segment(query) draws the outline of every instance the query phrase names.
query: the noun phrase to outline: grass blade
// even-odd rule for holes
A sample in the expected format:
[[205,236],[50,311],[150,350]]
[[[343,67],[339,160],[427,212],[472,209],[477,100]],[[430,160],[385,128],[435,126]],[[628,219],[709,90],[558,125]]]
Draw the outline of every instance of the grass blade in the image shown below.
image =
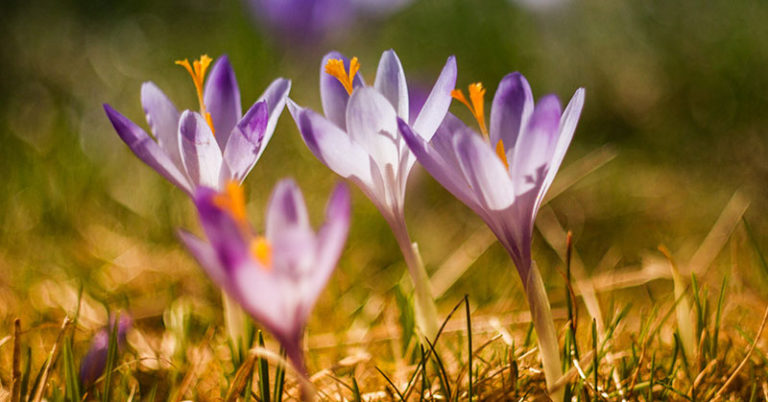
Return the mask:
[[471,401],[473,392],[472,383],[473,379],[472,362],[473,357],[472,334],[472,330],[470,312],[470,308],[467,294],[464,298],[465,304],[466,317],[467,325],[468,349],[468,400]]
[[[274,390],[273,394],[275,402],[280,402],[282,401],[285,373],[286,367],[282,364],[277,364],[275,374]],[[285,350],[281,346],[280,351],[280,355],[284,360],[286,356]]]
[[114,369],[117,358],[118,346],[117,337],[119,321],[119,316],[115,316],[114,322],[110,330],[108,348],[107,359],[104,376],[104,391],[101,398],[102,402],[108,402],[110,401],[112,373]]
[[[258,369],[259,383],[260,395],[262,402],[270,402],[269,375],[269,367],[268,362],[266,359],[259,357],[257,361]],[[265,344],[262,331],[260,329],[257,334],[258,341],[259,347],[265,348]]]
[[63,355],[64,371],[65,382],[66,386],[65,391],[67,401],[78,402],[81,398],[78,375],[73,354],[73,341],[72,336],[69,336],[67,340],[64,342],[62,351]]

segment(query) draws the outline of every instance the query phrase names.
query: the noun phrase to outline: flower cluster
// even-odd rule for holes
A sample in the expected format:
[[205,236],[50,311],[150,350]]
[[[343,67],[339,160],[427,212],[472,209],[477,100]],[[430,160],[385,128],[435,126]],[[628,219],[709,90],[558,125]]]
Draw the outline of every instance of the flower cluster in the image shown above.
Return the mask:
[[[556,95],[547,95],[535,102],[529,84],[519,72],[502,78],[491,105],[489,125],[485,119],[484,88],[479,82],[469,86],[467,96],[456,88],[457,70],[455,57],[449,57],[420,109],[412,107],[404,69],[396,53],[390,49],[382,54],[372,86],[365,83],[360,73],[360,60],[332,52],[323,57],[320,68],[320,92],[324,116],[287,98],[291,81],[277,78],[243,116],[239,91],[232,68],[225,56],[217,61],[206,84],[205,73],[212,60],[205,55],[191,64],[187,60],[176,62],[191,74],[197,93],[200,110],[179,112],[173,104],[152,82],[142,85],[141,99],[153,137],[106,104],[105,109],[118,134],[139,158],[193,198],[206,240],[183,230],[179,232],[182,241],[211,279],[282,344],[291,362],[301,374],[307,375],[300,343],[310,312],[342,254],[350,223],[350,195],[345,185],[339,185],[330,196],[324,224],[315,232],[310,225],[302,193],[291,179],[280,180],[271,194],[262,236],[248,222],[242,183],[263,152],[286,103],[304,141],[313,154],[334,172],[357,185],[378,209],[394,233],[414,283],[414,309],[421,334],[427,342],[437,334],[437,315],[427,273],[406,228],[404,206],[407,181],[416,160],[442,185],[484,220],[511,256],[525,288],[539,342],[547,383],[552,385],[561,375],[556,333],[541,276],[531,256],[531,241],[535,217],[571,142],[583,106],[584,89],[578,89],[564,111]],[[454,99],[467,106],[477,122],[479,133],[447,111]]]

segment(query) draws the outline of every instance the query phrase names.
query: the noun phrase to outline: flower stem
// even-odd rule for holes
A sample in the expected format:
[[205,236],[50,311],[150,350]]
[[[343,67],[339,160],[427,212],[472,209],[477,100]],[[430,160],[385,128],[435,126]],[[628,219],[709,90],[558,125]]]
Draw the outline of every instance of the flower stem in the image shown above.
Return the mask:
[[416,243],[412,243],[405,224],[404,217],[390,220],[390,225],[403,255],[411,277],[414,287],[414,310],[416,322],[423,335],[431,342],[435,340],[439,326],[436,307],[428,275],[422,260]]
[[[522,277],[534,327],[537,335],[539,348],[546,381],[548,387],[553,385],[562,375],[558,339],[545,287],[537,265],[532,262],[526,278]],[[564,400],[564,391],[562,388],[550,393],[551,400],[559,402]]]

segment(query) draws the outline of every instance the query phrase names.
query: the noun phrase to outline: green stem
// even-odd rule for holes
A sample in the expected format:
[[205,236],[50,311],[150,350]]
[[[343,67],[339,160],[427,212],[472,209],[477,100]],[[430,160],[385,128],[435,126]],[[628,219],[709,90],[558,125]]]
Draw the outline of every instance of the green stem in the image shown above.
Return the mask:
[[[532,321],[537,334],[538,342],[546,383],[550,386],[556,382],[562,375],[558,339],[544,283],[536,264],[533,261],[524,282],[524,286],[529,305]],[[552,400],[558,402],[564,400],[564,388],[550,393]]]
[[391,219],[389,222],[402,253],[410,274],[414,287],[414,310],[416,322],[423,335],[432,342],[436,339],[439,326],[437,311],[428,275],[422,260],[416,243],[412,243],[405,224],[404,217]]

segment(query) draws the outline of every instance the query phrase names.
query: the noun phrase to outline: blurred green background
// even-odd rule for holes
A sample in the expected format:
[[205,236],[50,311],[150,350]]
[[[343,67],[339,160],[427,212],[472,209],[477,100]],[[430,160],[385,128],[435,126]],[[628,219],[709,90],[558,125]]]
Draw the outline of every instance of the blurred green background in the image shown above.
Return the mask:
[[[459,68],[458,87],[481,80],[488,89],[488,103],[500,79],[508,72],[521,71],[531,83],[535,97],[556,92],[565,103],[580,85],[587,89],[586,106],[563,169],[606,145],[616,157],[560,194],[550,203],[561,225],[574,232],[576,244],[589,272],[612,250],[619,255],[618,266],[633,266],[663,243],[685,261],[708,232],[732,195],[740,189],[752,203],[745,216],[753,230],[753,241],[762,249],[768,238],[766,191],[768,180],[768,23],[768,3],[761,1],[564,1],[546,8],[501,0],[417,0],[389,17],[361,21],[321,42],[303,46],[288,44],[261,27],[245,4],[236,0],[142,1],[14,0],[5,3],[0,22],[0,105],[0,316],[4,328],[19,313],[41,322],[50,314],[58,317],[61,295],[83,287],[95,304],[128,307],[139,317],[155,318],[181,296],[218,304],[217,292],[176,241],[175,228],[197,229],[194,212],[185,195],[136,159],[113,131],[101,107],[106,102],[146,128],[139,100],[141,82],[152,80],[181,108],[196,108],[196,98],[188,75],[173,60],[228,54],[238,76],[244,107],[251,104],[276,76],[293,79],[292,100],[320,111],[318,88],[319,58],[333,48],[361,59],[361,73],[371,82],[381,52],[393,47],[400,56],[411,86],[431,86],[447,56],[456,54]],[[356,189],[352,232],[344,257],[314,316],[345,320],[371,295],[385,294],[405,272],[396,243],[375,209]],[[316,223],[336,176],[310,154],[286,111],[265,154],[246,181],[250,216],[260,229],[267,197],[277,179],[293,175],[303,189]],[[482,222],[418,168],[411,177],[407,205],[408,225],[431,271],[482,226]],[[525,310],[518,279],[503,249],[495,244],[477,260],[440,305],[445,310],[466,292],[477,305]],[[537,234],[534,251],[553,287],[562,282],[557,271],[561,266],[550,247]],[[455,103],[451,109],[470,123],[469,116]],[[318,324],[317,331],[341,330]]]

